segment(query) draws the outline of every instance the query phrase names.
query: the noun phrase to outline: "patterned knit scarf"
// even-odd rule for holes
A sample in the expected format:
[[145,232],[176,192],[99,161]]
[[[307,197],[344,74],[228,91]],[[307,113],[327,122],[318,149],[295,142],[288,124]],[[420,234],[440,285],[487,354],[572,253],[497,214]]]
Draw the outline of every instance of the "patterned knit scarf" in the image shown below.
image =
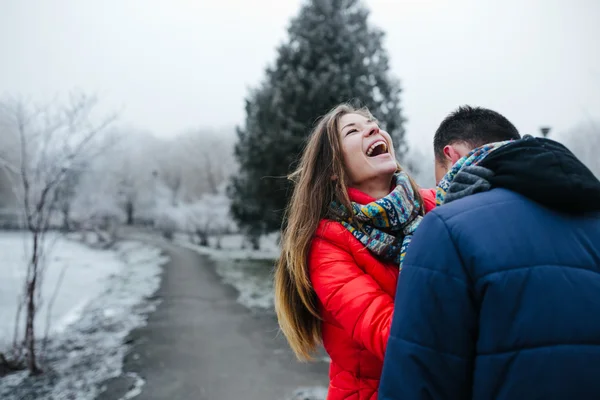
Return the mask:
[[390,194],[380,199],[365,205],[352,202],[352,218],[343,206],[335,201],[331,205],[332,209],[342,216],[338,221],[348,230],[368,249],[382,260],[398,264],[400,269],[408,246],[416,229],[422,218],[420,214],[421,202],[416,198],[407,173],[401,172],[395,175],[395,187]]
[[439,183],[436,189],[436,202],[437,206],[444,204],[447,192],[457,174],[463,169],[469,166],[478,164],[480,162],[489,154],[493,151],[509,143],[513,142],[513,140],[492,143],[476,148],[462,158],[457,161]]

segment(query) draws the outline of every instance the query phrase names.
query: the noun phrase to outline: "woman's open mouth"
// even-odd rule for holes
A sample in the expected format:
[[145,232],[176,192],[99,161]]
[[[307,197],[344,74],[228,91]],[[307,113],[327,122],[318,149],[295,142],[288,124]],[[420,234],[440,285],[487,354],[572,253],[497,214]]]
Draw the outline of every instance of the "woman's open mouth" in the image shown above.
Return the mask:
[[369,157],[375,157],[379,156],[383,154],[388,154],[388,147],[387,143],[383,140],[379,140],[375,142],[367,149],[366,154]]

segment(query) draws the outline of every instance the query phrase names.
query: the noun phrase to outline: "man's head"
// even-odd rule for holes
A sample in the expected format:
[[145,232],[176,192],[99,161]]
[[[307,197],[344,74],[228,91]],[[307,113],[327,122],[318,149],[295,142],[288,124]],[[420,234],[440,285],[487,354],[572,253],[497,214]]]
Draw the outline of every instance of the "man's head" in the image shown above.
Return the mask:
[[455,111],[448,115],[440,125],[435,134],[434,139],[435,169],[436,182],[440,181],[454,163],[474,149],[489,143],[514,139],[520,139],[520,134],[513,124],[501,114],[491,110],[479,107],[461,106]]

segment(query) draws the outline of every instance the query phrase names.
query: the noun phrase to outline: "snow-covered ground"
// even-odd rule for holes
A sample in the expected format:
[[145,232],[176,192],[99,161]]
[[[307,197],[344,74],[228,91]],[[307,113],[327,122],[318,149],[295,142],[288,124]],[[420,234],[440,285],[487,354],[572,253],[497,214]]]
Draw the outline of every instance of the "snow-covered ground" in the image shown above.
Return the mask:
[[[49,302],[56,290],[58,290],[51,312],[50,322],[51,333],[60,332],[71,322],[77,319],[83,306],[103,289],[104,280],[109,276],[118,272],[121,264],[113,252],[94,250],[73,241],[59,239],[57,235],[49,234],[46,249],[50,252],[48,259],[47,272],[44,277],[42,296],[43,301],[36,323],[37,333],[43,332],[46,326]],[[0,268],[0,319],[0,350],[6,348],[13,339],[18,296],[22,293],[30,244],[30,238],[24,233],[11,233],[1,232],[0,237],[0,253],[2,257]]]
[[325,387],[315,386],[317,387],[301,387],[297,389],[289,400],[325,400],[327,395],[327,388]]
[[[18,399],[94,399],[100,389],[99,384],[107,379],[121,374],[123,357],[127,349],[124,343],[129,332],[145,323],[146,315],[156,307],[156,302],[149,300],[160,284],[161,265],[167,261],[159,249],[131,241],[119,243],[111,250],[94,250],[80,243],[57,236],[49,236],[47,242],[55,242],[49,254],[42,296],[44,300],[37,325],[38,334],[43,332],[48,314],[47,305],[52,293],[58,288],[58,294],[51,311],[51,322],[48,346],[43,359],[45,374],[36,378],[28,377],[26,372],[14,374],[0,379],[0,396],[3,400]],[[0,349],[5,349],[12,340],[14,330],[17,292],[22,288],[24,261],[28,250],[25,237],[19,233],[0,233],[0,253],[2,257],[0,268]]]

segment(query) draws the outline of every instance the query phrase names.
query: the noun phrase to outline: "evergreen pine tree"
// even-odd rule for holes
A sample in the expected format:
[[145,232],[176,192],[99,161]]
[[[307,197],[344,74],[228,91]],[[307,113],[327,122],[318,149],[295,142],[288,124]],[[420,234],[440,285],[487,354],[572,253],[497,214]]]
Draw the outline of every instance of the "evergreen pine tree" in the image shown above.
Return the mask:
[[293,169],[307,137],[317,119],[339,103],[346,102],[368,107],[381,124],[392,136],[399,159],[406,153],[400,97],[401,89],[398,81],[390,76],[388,56],[382,45],[384,33],[368,23],[369,10],[358,0],[307,0],[289,26],[287,42],[279,47],[275,66],[266,69],[266,78],[259,88],[251,92],[246,101],[246,126],[237,129],[238,139],[235,152],[241,172],[233,178],[229,188],[229,194],[232,200],[232,215],[249,236],[254,237],[280,228],[283,213],[290,194],[290,183],[285,177]]

